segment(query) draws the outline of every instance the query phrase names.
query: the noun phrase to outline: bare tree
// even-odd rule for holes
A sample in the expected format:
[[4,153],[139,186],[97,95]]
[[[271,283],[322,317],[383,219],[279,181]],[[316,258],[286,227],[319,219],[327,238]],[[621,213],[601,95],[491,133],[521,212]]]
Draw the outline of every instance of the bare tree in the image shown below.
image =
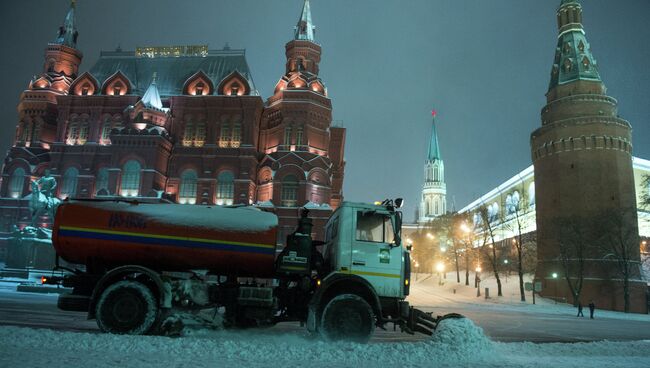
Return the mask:
[[525,254],[526,244],[535,243],[535,237],[534,235],[523,233],[527,226],[530,219],[523,216],[524,215],[523,204],[521,200],[510,204],[510,210],[513,217],[510,221],[504,221],[504,229],[511,231],[514,235],[514,243],[517,255],[517,270],[519,282],[520,296],[520,301],[525,302],[526,300],[524,284],[524,279],[523,279],[526,260],[526,252]]
[[497,283],[498,296],[502,296],[502,286],[499,271],[499,260],[497,256],[497,243],[495,237],[495,232],[491,222],[496,219],[489,216],[488,209],[485,205],[481,205],[478,210],[481,219],[482,231],[484,236],[481,248],[484,249],[489,240],[492,243],[488,245],[489,250],[484,250],[484,252],[488,258]]
[[639,240],[636,208],[620,208],[622,209],[603,212],[599,217],[599,221],[598,228],[601,234],[598,241],[598,245],[603,252],[603,259],[607,260],[614,261],[616,265],[616,272],[623,282],[624,306],[624,310],[627,314],[630,309],[630,282],[631,280],[640,278],[640,255]]
[[559,243],[558,241],[559,253],[558,260],[563,270],[563,276],[573,297],[573,305],[577,306],[580,301],[580,297],[584,281],[585,257],[585,250],[588,244],[589,231],[587,231],[581,220],[576,217],[564,217],[556,219],[556,228],[560,232]]

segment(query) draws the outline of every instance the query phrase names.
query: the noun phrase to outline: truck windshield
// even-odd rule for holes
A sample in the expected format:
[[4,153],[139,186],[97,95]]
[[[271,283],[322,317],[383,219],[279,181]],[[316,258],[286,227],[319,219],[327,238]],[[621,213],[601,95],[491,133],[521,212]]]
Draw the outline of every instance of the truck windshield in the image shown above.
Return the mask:
[[361,211],[357,212],[356,237],[356,241],[361,241],[383,243],[394,243],[394,232],[390,216],[389,216],[372,212]]

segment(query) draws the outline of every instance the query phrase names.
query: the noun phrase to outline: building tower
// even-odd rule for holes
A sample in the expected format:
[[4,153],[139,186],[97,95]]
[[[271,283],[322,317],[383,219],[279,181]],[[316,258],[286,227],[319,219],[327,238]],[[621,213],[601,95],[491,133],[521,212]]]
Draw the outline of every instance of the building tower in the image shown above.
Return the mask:
[[[310,0],[306,0],[292,38],[285,46],[286,64],[285,73],[277,83],[273,95],[266,102],[260,129],[260,151],[266,154],[261,163],[258,176],[257,199],[260,203],[271,202],[276,208],[279,216],[289,216],[303,206],[310,208],[315,219],[315,226],[325,221],[333,209],[337,208],[342,200],[342,186],[345,162],[344,158],[345,128],[332,126],[332,105],[323,81],[319,78],[319,65],[321,58],[321,46],[314,41],[315,29],[311,21]],[[289,225],[281,231],[291,231],[293,225]]]
[[444,163],[441,156],[436,129],[435,120],[435,111],[432,112],[433,118],[427,156],[424,167],[424,182],[421,200],[418,212],[417,221],[420,224],[424,224],[446,213],[446,186],[444,178]]
[[19,175],[14,172],[20,161],[25,162],[32,168],[30,173],[22,169],[23,175],[40,175],[49,161],[49,149],[56,140],[57,128],[57,97],[67,95],[71,85],[77,76],[82,57],[82,53],[77,48],[77,39],[78,35],[75,17],[76,1],[72,0],[68,11],[63,23],[58,29],[56,38],[45,48],[43,69],[39,75],[35,75],[29,83],[28,88],[21,94],[19,103],[17,108],[19,120],[13,145],[8,156],[11,160],[6,160],[2,175],[5,180],[9,180],[13,173],[15,177],[13,189],[4,184],[0,195],[15,198],[21,197],[26,190],[30,180],[20,180]]
[[622,277],[616,270],[616,261],[607,255],[611,253],[607,248],[616,245],[607,240],[612,233],[622,234],[632,246],[630,288],[632,311],[646,312],[645,285],[639,278],[639,249],[634,180],[631,155],[632,151],[631,125],[617,115],[617,100],[608,96],[582,25],[582,7],[578,0],[563,0],[557,12],[559,34],[547,97],[547,104],[541,111],[542,126],[531,134],[532,159],[534,166],[538,255],[536,278],[543,281],[542,295],[564,298],[573,302],[574,297],[566,277],[576,286],[581,268],[584,279],[580,299],[584,305],[593,299],[598,307],[623,310],[623,290]]

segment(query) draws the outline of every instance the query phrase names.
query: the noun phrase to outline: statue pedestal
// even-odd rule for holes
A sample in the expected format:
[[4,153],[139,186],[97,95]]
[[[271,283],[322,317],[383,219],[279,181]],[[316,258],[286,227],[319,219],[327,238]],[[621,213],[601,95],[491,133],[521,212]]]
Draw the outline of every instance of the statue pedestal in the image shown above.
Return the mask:
[[51,232],[47,229],[27,227],[25,229],[15,232],[8,240],[9,243],[7,251],[6,268],[15,269],[24,269],[31,268],[43,270],[52,270],[55,265],[55,260],[56,254],[51,242]]

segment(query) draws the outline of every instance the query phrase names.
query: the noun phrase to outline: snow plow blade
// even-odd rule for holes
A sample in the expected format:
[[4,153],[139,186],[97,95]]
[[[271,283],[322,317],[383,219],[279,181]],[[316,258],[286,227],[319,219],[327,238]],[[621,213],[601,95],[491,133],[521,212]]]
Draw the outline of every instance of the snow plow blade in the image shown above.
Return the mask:
[[465,318],[462,314],[452,313],[441,316],[433,317],[433,313],[429,313],[410,307],[409,310],[409,315],[405,325],[403,328],[406,333],[413,334],[416,332],[432,336],[441,320],[453,318],[456,319],[461,318]]

